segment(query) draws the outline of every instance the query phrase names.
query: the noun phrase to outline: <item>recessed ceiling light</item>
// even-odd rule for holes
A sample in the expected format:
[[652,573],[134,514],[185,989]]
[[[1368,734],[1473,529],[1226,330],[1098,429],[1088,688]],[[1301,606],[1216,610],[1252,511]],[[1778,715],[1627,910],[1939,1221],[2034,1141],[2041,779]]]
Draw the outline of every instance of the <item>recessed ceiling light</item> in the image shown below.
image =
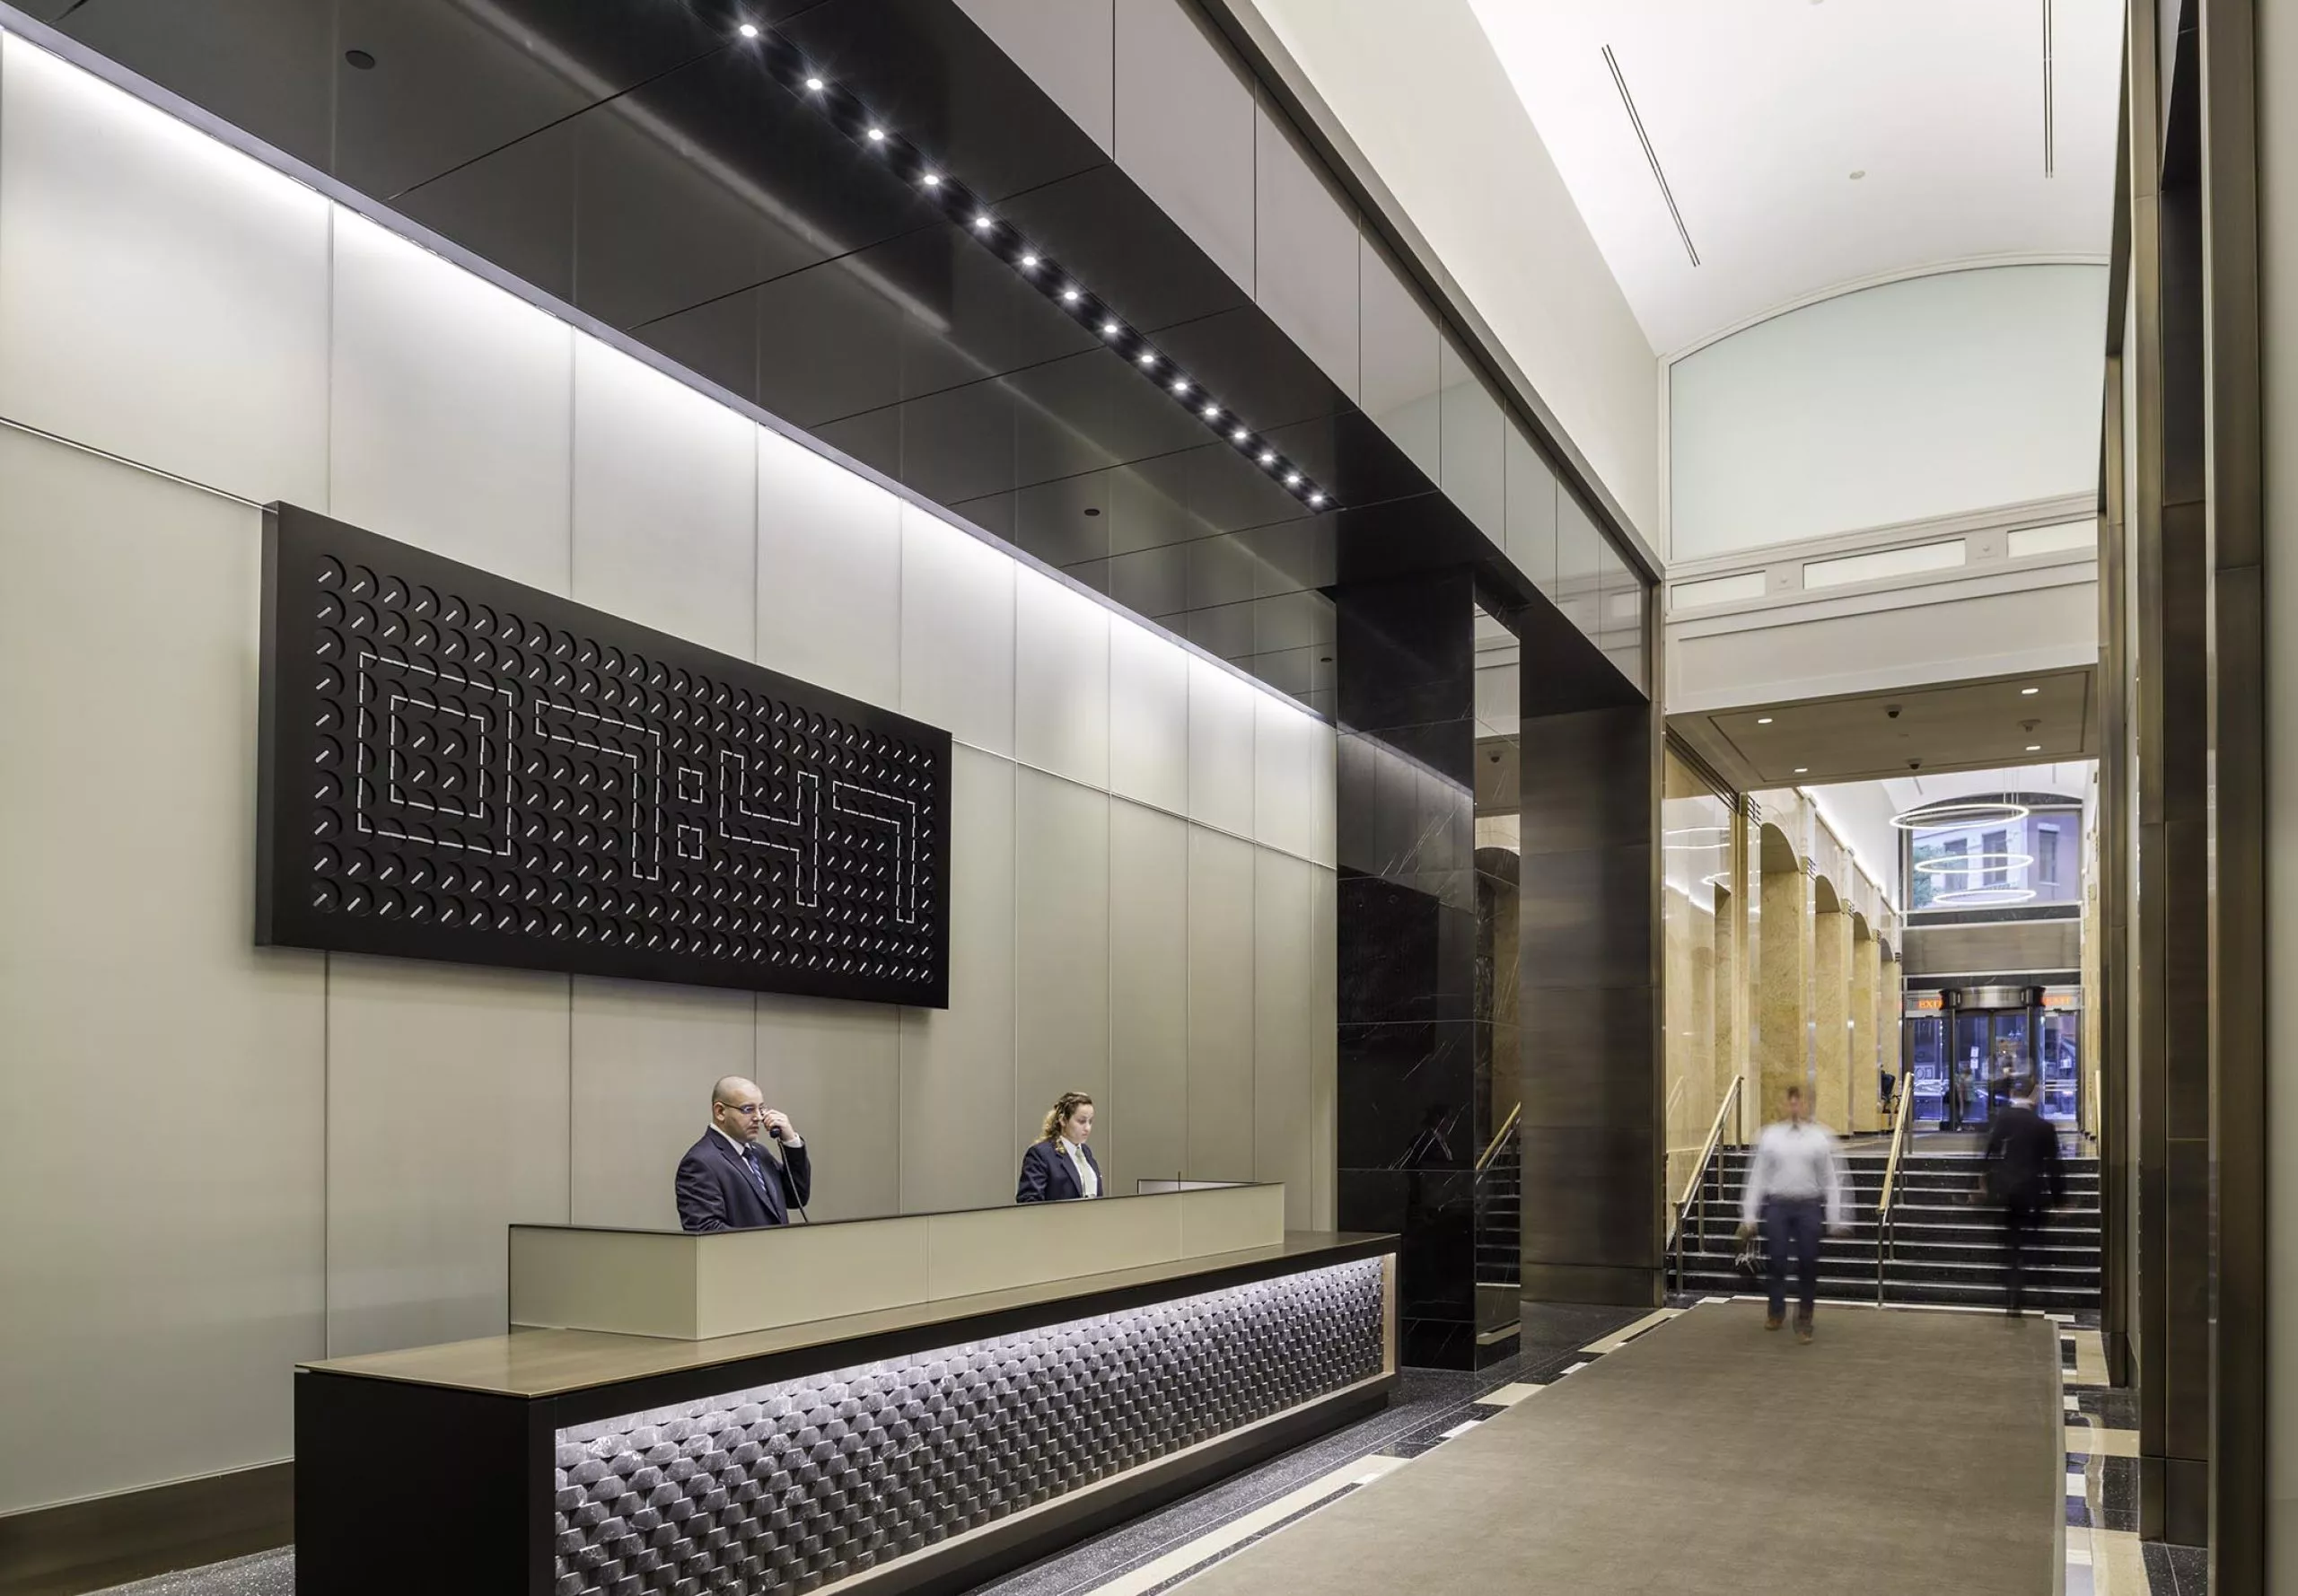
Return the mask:
[[994,225],[993,218],[986,214],[978,214],[974,219],[972,224],[977,231],[987,231]]
[[1301,484],[1302,479],[1299,472],[1293,472],[1287,474],[1285,479],[1285,485],[1289,487],[1298,487]]
[[1263,451],[1259,457],[1259,462],[1265,466],[1273,465],[1277,458],[1273,451]]
[[1081,295],[1080,290],[1074,285],[1063,289],[1061,298],[1065,303],[1074,304],[1079,302]]
[[1217,419],[1222,412],[1217,404],[1207,404],[1203,409],[1201,413],[1205,419],[1209,421]]
[[758,25],[752,22],[746,22],[740,24],[738,31],[741,37],[753,39],[759,37],[760,30]]
[[1138,363],[1145,367],[1153,366],[1156,363],[1158,357],[1153,350],[1143,350],[1137,357]]
[[1029,252],[1022,255],[1020,259],[1020,265],[1025,269],[1033,269],[1039,263],[1039,258],[1034,252]]
[[1759,725],[1767,725],[1773,723],[1774,717],[1768,716],[1759,717],[1756,723]]
[[866,137],[873,143],[882,143],[887,136],[881,128],[873,127],[867,130]]
[[2039,687],[2027,687],[2021,689],[2022,696],[2034,696],[2039,693]]
[[372,53],[363,48],[355,48],[345,51],[345,61],[355,69],[364,71],[373,69],[376,64],[376,58]]
[[2032,745],[2026,745],[2025,751],[2031,752],[2042,751],[2042,745],[2037,744]]
[[1312,507],[1321,506],[1325,500],[1325,495],[1320,491],[1311,492],[1306,502]]
[[1808,774],[1810,767],[1799,767],[1794,768],[1794,773],[1798,775]]
[[921,181],[924,186],[929,189],[938,187],[942,180],[938,174],[932,172],[927,172],[922,176]]
[[823,79],[817,75],[810,75],[805,80],[805,86],[810,92],[821,92],[826,86]]
[[1183,395],[1189,391],[1191,385],[1188,380],[1184,377],[1176,379],[1171,385],[1171,391],[1178,395]]
[[1234,430],[1232,434],[1232,442],[1241,444],[1247,442],[1250,434],[1246,429],[1241,427]]

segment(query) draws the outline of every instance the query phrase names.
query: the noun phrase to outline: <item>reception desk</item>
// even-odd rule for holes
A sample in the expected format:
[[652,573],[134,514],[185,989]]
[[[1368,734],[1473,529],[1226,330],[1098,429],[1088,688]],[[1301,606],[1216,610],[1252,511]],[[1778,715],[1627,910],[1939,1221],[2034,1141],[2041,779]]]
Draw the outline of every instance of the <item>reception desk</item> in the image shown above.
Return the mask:
[[1380,1407],[1396,1380],[1395,1237],[1283,1232],[1281,1187],[1235,1188],[707,1235],[517,1226],[510,1244],[512,1319],[508,1335],[305,1365],[295,1381],[298,1583],[342,1596],[411,1590],[577,1596],[693,1592],[884,1593],[960,1589]]

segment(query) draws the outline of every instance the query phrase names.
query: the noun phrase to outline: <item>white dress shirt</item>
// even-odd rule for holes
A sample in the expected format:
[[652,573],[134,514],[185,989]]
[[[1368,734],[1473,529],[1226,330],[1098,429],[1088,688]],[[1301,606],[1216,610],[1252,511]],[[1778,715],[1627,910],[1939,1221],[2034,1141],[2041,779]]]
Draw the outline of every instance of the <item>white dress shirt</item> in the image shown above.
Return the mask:
[[1826,1201],[1826,1223],[1841,1226],[1849,1223],[1847,1194],[1834,1134],[1816,1122],[1794,1123],[1781,1120],[1764,1127],[1756,1144],[1743,1196],[1743,1222],[1752,1224],[1758,1221],[1765,1197]]
[[1058,1149],[1066,1155],[1075,1171],[1083,1196],[1087,1199],[1097,1198],[1101,1194],[1101,1184],[1097,1171],[1086,1158],[1081,1145],[1065,1137],[1057,1137]]

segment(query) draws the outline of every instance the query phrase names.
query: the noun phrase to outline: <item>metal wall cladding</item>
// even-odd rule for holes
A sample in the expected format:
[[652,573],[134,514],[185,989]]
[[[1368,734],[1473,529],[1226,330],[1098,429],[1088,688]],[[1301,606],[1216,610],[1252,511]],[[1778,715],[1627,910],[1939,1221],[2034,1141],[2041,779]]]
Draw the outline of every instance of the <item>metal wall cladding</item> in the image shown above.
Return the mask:
[[743,1592],[810,1592],[1382,1373],[1384,1364],[1383,1263],[1374,1258],[562,1429],[556,1434],[556,1587],[560,1596],[708,1590]]
[[267,513],[257,942],[942,1007],[946,1004],[951,745],[947,732],[544,592],[289,506]]
[[1904,973],[1910,977],[2064,972],[2081,968],[2081,921],[2073,917],[2057,919],[1908,927],[1905,933]]

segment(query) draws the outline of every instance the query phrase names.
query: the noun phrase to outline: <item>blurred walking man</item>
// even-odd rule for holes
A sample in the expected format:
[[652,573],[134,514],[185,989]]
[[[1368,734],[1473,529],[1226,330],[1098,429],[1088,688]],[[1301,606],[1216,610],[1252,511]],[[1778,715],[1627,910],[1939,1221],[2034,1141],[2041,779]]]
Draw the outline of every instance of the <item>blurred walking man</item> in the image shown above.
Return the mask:
[[1987,1147],[1987,1176],[1989,1196],[2003,1207],[2007,1251],[2008,1312],[2015,1318],[2022,1310],[2026,1248],[2030,1245],[2046,1207],[2057,1207],[2065,1202],[2065,1173],[2056,1129],[2035,1110],[2033,1086],[2022,1080],[2013,1089],[2013,1101],[1993,1120]]
[[1786,1094],[1787,1119],[1767,1126],[1758,1137],[1745,1188],[1741,1236],[1753,1235],[1759,1220],[1765,1231],[1768,1258],[1768,1305],[1766,1329],[1777,1330],[1785,1320],[1786,1269],[1791,1250],[1796,1261],[1798,1293],[1797,1338],[1806,1344],[1812,1338],[1822,1223],[1829,1233],[1840,1236],[1848,1231],[1847,1189],[1834,1134],[1808,1118],[1802,1088],[1790,1085]]

